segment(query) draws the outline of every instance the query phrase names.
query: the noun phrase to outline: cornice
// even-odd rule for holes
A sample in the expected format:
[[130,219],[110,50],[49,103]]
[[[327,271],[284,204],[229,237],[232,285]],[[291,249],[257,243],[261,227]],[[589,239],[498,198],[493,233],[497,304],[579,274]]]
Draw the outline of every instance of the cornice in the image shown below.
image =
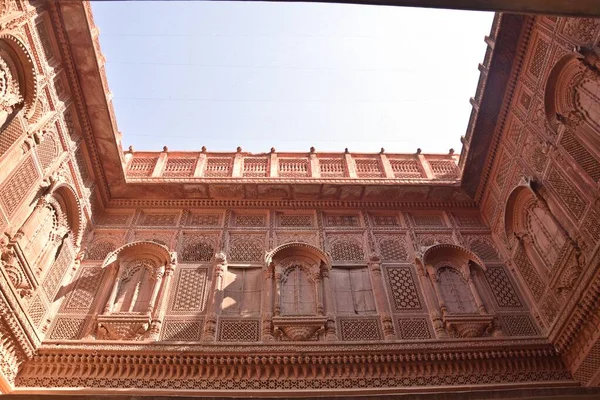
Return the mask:
[[160,199],[114,199],[107,205],[111,208],[213,208],[221,209],[226,208],[284,208],[307,209],[321,208],[340,209],[354,209],[358,208],[381,209],[420,209],[424,208],[439,209],[475,209],[475,202],[421,202],[367,201],[316,200],[251,200],[241,199],[237,200],[225,199],[182,199],[178,200]]
[[24,364],[17,378],[18,392],[27,393],[42,387],[58,392],[62,388],[85,387],[89,390],[111,387],[142,393],[146,390],[175,389],[177,393],[196,392],[240,393],[239,390],[255,393],[288,393],[292,390],[327,392],[337,389],[356,391],[401,391],[409,388],[413,392],[420,388],[468,386],[471,390],[475,387],[520,385],[559,386],[576,385],[558,355],[550,345],[534,340],[505,340],[488,346],[462,341],[443,350],[428,341],[405,346],[400,345],[338,344],[306,345],[296,346],[292,344],[236,345],[200,345],[191,351],[189,346],[163,346],[170,352],[161,351],[160,346],[146,345],[137,346],[137,351],[126,345],[108,345],[108,349],[102,350],[96,345],[72,349],[59,345],[45,344],[31,361]]
[[491,171],[493,161],[510,104],[517,82],[516,78],[521,67],[527,42],[535,17],[515,14],[501,14],[499,25],[485,85],[478,108],[477,115],[473,122],[472,128],[472,135],[463,173],[462,188],[479,203]]

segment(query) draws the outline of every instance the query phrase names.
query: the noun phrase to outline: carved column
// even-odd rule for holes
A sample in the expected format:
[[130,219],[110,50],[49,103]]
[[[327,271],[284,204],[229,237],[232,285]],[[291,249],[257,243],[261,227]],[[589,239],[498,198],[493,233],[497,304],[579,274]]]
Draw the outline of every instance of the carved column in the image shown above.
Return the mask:
[[418,261],[416,267],[418,277],[423,293],[427,309],[431,317],[434,328],[439,337],[443,337],[447,336],[442,321],[440,313],[438,301],[435,296],[436,296],[432,291],[432,286],[426,270]]
[[439,278],[436,273],[432,265],[428,264],[426,267],[427,274],[429,275],[429,281],[434,291],[435,295],[437,299],[437,305],[434,311],[430,313],[436,334],[440,338],[444,338],[448,336],[443,319],[447,311],[446,305],[441,294],[441,290],[439,286]]
[[227,261],[224,253],[218,253],[215,257],[215,263],[209,302],[207,306],[205,325],[204,329],[203,340],[208,341],[214,341],[216,336],[217,320],[217,313],[220,313],[222,298],[223,283],[224,275],[227,269]]
[[274,281],[275,285],[274,300],[274,309],[273,316],[278,318],[281,314],[281,301],[280,296],[282,276],[282,272],[280,267],[276,267],[274,271]]
[[[172,278],[176,267],[176,262],[171,262],[164,269],[164,278],[162,284],[161,296],[158,300],[158,302],[154,308],[154,315],[152,321],[150,331],[150,337],[155,340],[157,340],[160,333],[160,329],[166,312],[168,295],[170,291]],[[173,258],[172,261],[176,261]],[[153,310],[150,310],[151,314]]]
[[386,297],[386,293],[383,280],[382,271],[381,260],[378,255],[371,255],[368,265],[371,276],[371,280],[373,284],[373,290],[378,312],[381,318],[385,337],[386,340],[393,340],[397,338],[394,327],[394,324],[391,315],[391,310]]
[[263,296],[262,298],[263,302],[262,307],[263,311],[262,320],[262,341],[269,341],[274,340],[272,328],[272,309],[273,305],[272,301],[273,295],[273,286],[274,264],[272,262],[263,269]]
[[121,264],[117,261],[114,268],[114,275],[115,277],[112,288],[111,293],[107,302],[104,309],[104,314],[109,314],[112,312],[114,304],[117,294],[120,283],[121,278],[120,274]]
[[154,310],[154,306],[162,283],[165,272],[165,266],[160,266],[155,272],[154,283],[152,291],[150,298],[147,313],[152,314]]
[[472,293],[480,314],[487,314],[487,311],[484,304],[474,283],[473,279],[473,275],[471,271],[468,271],[466,277],[467,283]]
[[315,293],[316,297],[316,301],[317,315],[321,316],[325,315],[324,304],[324,296],[323,289],[324,291],[324,286],[322,282],[322,276],[319,268],[313,268],[317,270],[312,270],[312,276],[314,280],[316,292]]
[[322,261],[319,268],[321,278],[323,282],[324,300],[326,313],[327,319],[325,329],[325,335],[327,341],[333,341],[337,340],[337,332],[335,320],[335,317],[333,313],[333,305],[334,301],[333,296],[333,291],[331,286],[330,277],[330,270],[328,266]]

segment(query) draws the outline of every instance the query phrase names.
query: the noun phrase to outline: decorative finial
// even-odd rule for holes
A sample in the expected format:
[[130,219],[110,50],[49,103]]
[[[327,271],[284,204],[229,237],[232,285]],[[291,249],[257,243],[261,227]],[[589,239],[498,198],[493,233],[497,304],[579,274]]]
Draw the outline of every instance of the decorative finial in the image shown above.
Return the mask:
[[163,152],[168,152],[168,147],[167,146],[163,146]]
[[310,149],[310,153],[315,153],[315,147],[311,146]]
[[345,152],[344,150],[345,154],[349,154],[349,149],[347,148],[345,148]]
[[202,146],[201,150],[203,152],[201,153],[206,153],[207,149],[206,146]]
[[270,151],[271,153],[275,153],[276,150],[275,147],[271,147]]
[[449,151],[449,155],[453,155],[455,151],[453,148],[450,148]]
[[242,149],[239,145],[236,149],[237,153],[241,153]]
[[417,155],[421,154],[421,150],[422,152],[421,148],[417,148],[417,152],[416,153]]
[[380,151],[380,154],[384,154],[385,150],[383,147],[382,147]]

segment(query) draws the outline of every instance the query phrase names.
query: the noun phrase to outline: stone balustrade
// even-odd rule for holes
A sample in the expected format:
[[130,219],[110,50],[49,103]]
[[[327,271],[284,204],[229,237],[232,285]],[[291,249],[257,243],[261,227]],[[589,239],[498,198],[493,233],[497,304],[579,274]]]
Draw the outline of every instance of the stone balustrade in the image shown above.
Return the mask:
[[321,180],[322,179],[346,179],[419,180],[458,181],[461,175],[457,163],[460,156],[451,152],[445,155],[435,154],[389,154],[381,152],[377,154],[355,153],[317,153],[313,151],[309,153],[279,153],[275,152],[254,154],[240,151],[234,153],[218,152],[172,152],[168,151],[158,152],[135,152],[131,150],[125,152],[125,166],[126,176],[129,180],[153,178],[166,179],[211,178],[266,178]]

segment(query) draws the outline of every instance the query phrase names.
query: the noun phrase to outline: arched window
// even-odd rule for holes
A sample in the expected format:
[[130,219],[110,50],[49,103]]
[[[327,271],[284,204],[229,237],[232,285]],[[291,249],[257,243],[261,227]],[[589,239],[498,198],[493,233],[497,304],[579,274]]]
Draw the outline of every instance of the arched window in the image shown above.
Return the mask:
[[281,292],[281,311],[282,315],[315,315],[317,311],[316,300],[315,283],[304,266],[299,263],[293,263],[286,270],[282,279]]
[[152,260],[143,259],[129,262],[124,266],[124,270],[121,276],[117,293],[113,308],[113,312],[117,313],[122,312],[144,312],[148,311],[150,304],[150,298],[156,277],[154,271],[157,267]]
[[448,312],[455,314],[471,314],[478,313],[478,309],[472,292],[467,283],[459,272],[450,266],[444,266],[438,270],[439,282],[442,296]]
[[135,340],[143,338],[157,338],[160,330],[161,321],[166,305],[164,300],[167,295],[166,291],[170,284],[176,262],[176,253],[170,253],[165,246],[149,241],[129,243],[108,255],[103,265],[111,271],[113,279],[107,282],[112,286],[105,291],[109,293],[102,315],[98,315],[98,338],[107,339],[124,339]]

